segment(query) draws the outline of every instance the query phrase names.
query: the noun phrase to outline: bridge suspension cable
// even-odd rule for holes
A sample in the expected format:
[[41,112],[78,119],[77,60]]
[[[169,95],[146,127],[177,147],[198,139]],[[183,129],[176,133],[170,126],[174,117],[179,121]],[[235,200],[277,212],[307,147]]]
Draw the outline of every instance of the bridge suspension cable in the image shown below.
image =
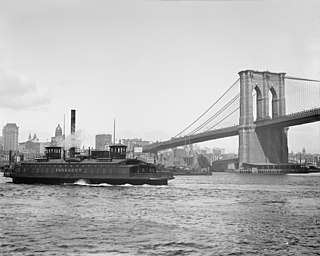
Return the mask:
[[[212,130],[214,128],[227,119],[232,115],[237,112],[240,108],[239,106],[230,113],[222,119],[217,123],[206,130],[205,132]],[[234,98],[236,98],[232,103],[227,106],[227,107],[231,106],[233,102],[240,97],[240,93]],[[256,93],[255,93],[252,95],[253,99],[256,95]]]
[[302,111],[316,108],[320,106],[320,81],[318,80],[308,79],[296,77],[285,76],[285,84],[286,106],[286,114],[289,114]]
[[316,82],[320,82],[320,80],[314,80],[310,79],[302,78],[297,77],[285,76],[285,79],[298,80],[303,81]]
[[[188,134],[187,136],[192,135],[200,130],[215,119],[221,114],[230,106],[240,97],[240,93],[233,98],[217,112],[203,123]],[[222,122],[222,121],[226,119],[225,117],[223,120],[218,123],[218,124]],[[230,116],[229,114],[228,117]]]
[[241,108],[239,107],[238,107],[235,109],[229,114],[213,126],[206,130],[206,132],[211,130],[221,123],[233,114],[238,110]]
[[[240,97],[240,93],[239,93],[235,96],[226,104],[213,115],[203,123],[196,128],[188,134],[185,136],[190,136],[196,133],[206,126],[206,125],[210,123],[215,119],[220,116],[221,116],[222,113],[226,112],[227,109],[231,109],[228,107],[231,107]],[[211,130],[226,120],[240,109],[239,105],[230,113],[224,117],[218,122],[209,128],[204,131],[206,132]],[[255,93],[251,96],[254,97],[256,96],[256,93]]]
[[217,100],[202,114],[194,121],[188,126],[183,130],[175,136],[172,138],[176,138],[180,136],[181,135],[193,125],[198,121],[214,107],[228,92],[238,83],[240,79],[237,79],[227,90],[224,94],[217,99],[219,100]]

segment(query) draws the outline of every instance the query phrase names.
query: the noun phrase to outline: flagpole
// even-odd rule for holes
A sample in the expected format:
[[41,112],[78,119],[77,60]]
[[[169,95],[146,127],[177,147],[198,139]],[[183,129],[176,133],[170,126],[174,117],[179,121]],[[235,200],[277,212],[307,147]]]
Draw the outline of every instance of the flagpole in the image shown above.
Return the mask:
[[114,120],[114,145],[115,143],[115,118]]

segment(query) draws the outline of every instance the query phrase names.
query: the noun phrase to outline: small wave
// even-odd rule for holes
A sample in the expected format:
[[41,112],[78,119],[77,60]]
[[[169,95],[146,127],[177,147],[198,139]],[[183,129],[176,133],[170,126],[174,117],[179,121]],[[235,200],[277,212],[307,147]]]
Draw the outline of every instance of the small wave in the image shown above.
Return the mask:
[[130,187],[134,187],[151,186],[146,184],[144,185],[137,185],[127,184],[129,183],[118,185],[114,185],[106,183],[100,183],[92,184],[94,183],[89,183],[85,180],[83,179],[81,179],[73,183],[66,183],[66,185],[74,185],[81,186],[98,187]]
[[263,200],[262,203],[265,204],[286,204],[287,203],[287,199],[282,199],[284,200]]
[[181,247],[185,249],[191,248],[196,249],[204,250],[205,249],[211,248],[211,246],[209,245],[205,245],[192,242],[169,242],[165,243],[159,243],[152,245],[153,249],[160,247],[166,247],[181,248]]
[[105,187],[114,186],[106,183],[94,184],[87,183],[89,182],[85,181],[87,180],[81,179],[75,182],[70,184],[70,183],[66,185],[86,186],[93,187]]
[[127,255],[131,256],[132,254],[118,250],[113,250],[115,251],[109,251],[101,253],[101,252],[94,253],[94,252],[86,254],[88,256],[112,256]]
[[105,183],[102,183],[98,184],[88,184],[85,186],[96,187],[108,187],[113,186],[113,185]]
[[160,188],[164,188],[168,186],[166,185],[152,185],[148,184],[138,185],[134,185],[126,183],[127,184],[121,185],[119,186],[134,187],[149,187]]
[[312,173],[313,172],[309,173],[290,173],[285,175],[294,176],[320,176],[320,172],[316,172]]
[[109,186],[116,187],[135,187],[136,185],[129,184],[125,183],[127,184],[118,185],[114,185],[106,183],[101,183],[99,184],[88,184],[88,186],[99,187],[111,187]]
[[72,184],[77,185],[88,185],[87,181],[83,179],[81,179],[79,180]]
[[65,185],[74,186],[80,186],[97,187],[152,187],[161,188],[168,187],[165,185],[148,185],[150,184],[137,185],[129,184],[129,183],[118,185],[114,185],[106,183],[102,183],[96,184],[89,183],[85,180],[84,179],[80,179],[73,183],[65,183]]
[[113,186],[111,185],[106,183],[96,184],[91,184],[86,181],[87,180],[81,179],[73,183],[64,183],[64,185],[71,186],[83,186],[96,187],[100,186],[102,187]]

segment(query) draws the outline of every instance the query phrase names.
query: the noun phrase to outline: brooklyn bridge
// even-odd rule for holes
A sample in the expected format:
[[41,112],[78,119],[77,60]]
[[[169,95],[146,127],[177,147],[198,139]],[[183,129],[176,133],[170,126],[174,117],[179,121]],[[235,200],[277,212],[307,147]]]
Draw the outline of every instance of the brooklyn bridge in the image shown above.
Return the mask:
[[201,142],[234,136],[238,136],[239,140],[238,152],[240,168],[245,163],[273,163],[277,164],[284,163],[288,163],[288,133],[289,127],[320,121],[320,81],[310,79],[288,76],[284,73],[277,73],[266,71],[243,70],[239,74],[239,79],[232,84],[223,95],[214,102],[208,109],[174,137],[167,141],[159,142],[148,145],[143,148],[143,152],[151,152],[156,154],[159,151],[180,146],[184,146]]

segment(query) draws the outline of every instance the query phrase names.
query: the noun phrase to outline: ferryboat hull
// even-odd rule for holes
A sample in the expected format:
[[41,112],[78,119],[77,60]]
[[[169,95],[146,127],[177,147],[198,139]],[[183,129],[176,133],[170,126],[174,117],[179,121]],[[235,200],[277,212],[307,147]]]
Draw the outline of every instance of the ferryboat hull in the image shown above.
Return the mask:
[[133,178],[88,178],[84,179],[74,178],[57,178],[37,177],[12,177],[13,183],[18,184],[22,183],[25,184],[46,184],[50,185],[61,184],[73,184],[81,180],[85,181],[85,183],[90,184],[100,184],[119,185],[123,185],[127,184],[134,185],[168,185],[168,179],[159,178],[155,178],[151,179],[145,178],[146,179],[140,178],[137,179]]
[[42,162],[33,162],[35,161],[26,162],[14,165],[4,171],[4,176],[7,177],[12,178],[13,183],[36,184],[59,184],[74,183],[80,180],[84,180],[87,184],[97,184],[106,183],[112,185],[122,185],[126,184],[137,185],[167,185],[169,180],[174,178],[171,172],[157,170],[155,166],[135,159],[126,159],[121,161],[104,162],[100,162],[93,160],[78,162],[71,162],[67,163],[60,160],[56,161]]

